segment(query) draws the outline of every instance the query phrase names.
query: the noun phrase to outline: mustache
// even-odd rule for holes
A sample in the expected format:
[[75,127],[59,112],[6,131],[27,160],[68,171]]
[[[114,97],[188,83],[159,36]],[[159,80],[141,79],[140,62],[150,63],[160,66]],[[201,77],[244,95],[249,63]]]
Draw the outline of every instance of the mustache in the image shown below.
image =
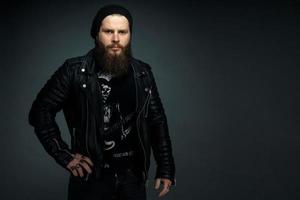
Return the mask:
[[125,49],[123,48],[125,47],[120,44],[116,43],[116,44],[107,45],[106,49],[107,48],[113,48],[117,47],[123,49]]

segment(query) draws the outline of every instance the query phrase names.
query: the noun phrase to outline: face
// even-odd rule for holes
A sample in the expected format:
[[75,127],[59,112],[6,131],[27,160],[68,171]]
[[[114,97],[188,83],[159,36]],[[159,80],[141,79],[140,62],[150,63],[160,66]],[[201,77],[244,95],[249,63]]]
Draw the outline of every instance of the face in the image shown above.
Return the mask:
[[101,42],[107,51],[110,55],[119,55],[124,52],[124,47],[128,45],[130,41],[130,34],[129,23],[126,17],[123,16],[118,14],[112,14],[114,15],[109,15],[104,18],[100,27],[97,37],[98,42]]

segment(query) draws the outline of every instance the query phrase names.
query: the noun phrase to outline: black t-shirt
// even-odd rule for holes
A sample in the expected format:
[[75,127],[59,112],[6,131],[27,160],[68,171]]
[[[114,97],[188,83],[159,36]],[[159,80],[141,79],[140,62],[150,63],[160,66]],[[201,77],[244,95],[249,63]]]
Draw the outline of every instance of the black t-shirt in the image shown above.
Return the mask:
[[134,79],[132,67],[130,68],[127,75],[120,77],[112,77],[110,74],[98,73],[99,89],[102,95],[102,100],[104,112],[104,157],[106,166],[118,170],[118,169],[127,168],[134,165],[136,153],[135,147],[137,140],[137,135],[135,123],[135,113],[136,99]]

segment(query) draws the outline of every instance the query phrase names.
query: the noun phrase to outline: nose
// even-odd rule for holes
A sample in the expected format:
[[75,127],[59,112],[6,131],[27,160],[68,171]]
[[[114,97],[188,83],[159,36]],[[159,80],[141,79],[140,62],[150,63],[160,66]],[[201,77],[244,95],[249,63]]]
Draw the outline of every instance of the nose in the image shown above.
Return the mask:
[[118,33],[114,33],[113,36],[112,41],[116,43],[119,42],[119,37]]

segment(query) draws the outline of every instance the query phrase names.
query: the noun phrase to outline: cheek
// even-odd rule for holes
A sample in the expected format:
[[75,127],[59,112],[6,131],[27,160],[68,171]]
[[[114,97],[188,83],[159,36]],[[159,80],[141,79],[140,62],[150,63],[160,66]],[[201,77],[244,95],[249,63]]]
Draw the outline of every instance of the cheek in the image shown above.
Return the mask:
[[98,37],[100,42],[101,42],[105,45],[109,44],[110,42],[110,38],[104,35],[100,34],[99,33],[99,37]]
[[127,45],[130,41],[130,37],[128,36],[126,36],[122,38],[122,41],[123,45]]

